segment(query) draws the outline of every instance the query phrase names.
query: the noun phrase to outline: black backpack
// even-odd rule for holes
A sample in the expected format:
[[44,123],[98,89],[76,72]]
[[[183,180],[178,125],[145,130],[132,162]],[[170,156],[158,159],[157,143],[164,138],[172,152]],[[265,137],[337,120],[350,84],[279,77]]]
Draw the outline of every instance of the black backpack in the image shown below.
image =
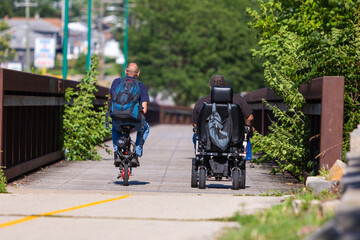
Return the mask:
[[126,77],[121,79],[121,81],[118,87],[116,88],[111,100],[110,115],[114,119],[120,120],[128,122],[137,122],[141,121],[142,116],[141,112],[140,97],[140,91],[139,80],[132,78]]

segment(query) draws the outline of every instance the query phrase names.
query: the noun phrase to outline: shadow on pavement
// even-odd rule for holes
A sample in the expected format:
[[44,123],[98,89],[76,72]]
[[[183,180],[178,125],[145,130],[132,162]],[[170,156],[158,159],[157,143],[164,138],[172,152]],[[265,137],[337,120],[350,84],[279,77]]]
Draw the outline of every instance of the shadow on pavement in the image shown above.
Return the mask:
[[[206,187],[208,188],[212,188],[227,189],[231,189],[232,187],[231,185],[215,184],[207,184]],[[250,186],[245,186],[245,189],[250,188]]]
[[[146,185],[150,184],[150,182],[136,181],[129,181],[129,185]],[[123,181],[114,181],[114,184],[121,185],[123,185]]]

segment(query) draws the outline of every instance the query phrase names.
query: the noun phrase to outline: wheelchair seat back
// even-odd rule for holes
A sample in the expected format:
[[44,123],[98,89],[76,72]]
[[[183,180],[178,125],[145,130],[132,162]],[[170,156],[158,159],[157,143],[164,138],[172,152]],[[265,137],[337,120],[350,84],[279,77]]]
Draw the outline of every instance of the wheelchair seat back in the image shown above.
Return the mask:
[[[203,104],[199,112],[197,120],[197,132],[198,138],[202,143],[207,144],[207,126],[208,128],[207,120],[209,116],[212,112],[212,106],[214,102],[216,106],[216,110],[220,115],[222,120],[226,119],[229,115],[228,108],[228,104],[232,105],[231,106],[231,116],[233,123],[233,128],[231,134],[231,138],[230,142],[229,147],[241,145],[244,136],[244,132],[245,122],[240,108],[238,104],[233,103],[233,92],[231,87],[213,87],[211,90],[211,102]],[[216,147],[212,146],[210,151],[216,151]]]

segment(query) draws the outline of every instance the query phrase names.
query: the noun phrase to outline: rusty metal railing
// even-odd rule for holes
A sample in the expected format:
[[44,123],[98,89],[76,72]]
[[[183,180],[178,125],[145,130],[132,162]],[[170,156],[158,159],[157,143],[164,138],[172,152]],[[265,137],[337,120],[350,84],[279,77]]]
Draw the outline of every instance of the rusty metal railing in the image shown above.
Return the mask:
[[[62,145],[62,119],[63,107],[65,103],[64,97],[65,89],[69,87],[75,88],[78,82],[60,79],[48,76],[39,75],[5,69],[0,69],[0,147],[1,151],[0,156],[0,166],[5,167],[4,173],[8,179],[12,179],[25,173],[40,167],[46,164],[59,160],[63,158]],[[95,94],[97,99],[94,103],[95,106],[103,104],[109,91],[109,88],[98,87],[99,91]]]
[[[314,139],[310,142],[310,159],[313,160],[320,153],[319,162],[321,167],[329,168],[334,164],[337,159],[342,159],[343,120],[344,108],[344,77],[324,76],[313,80],[300,86],[300,91],[304,96],[307,102],[302,111],[310,117],[310,132],[311,136],[315,136],[319,135],[319,137]],[[267,134],[271,121],[276,119],[272,113],[262,102],[263,99],[282,110],[286,110],[286,107],[281,98],[274,93],[270,88],[263,88],[245,95],[245,99],[253,109],[255,121],[254,126],[263,135]]]
[[[0,166],[5,167],[4,173],[9,180],[47,164],[63,159],[62,142],[62,119],[65,89],[70,88],[76,88],[78,82],[51,77],[5,69],[0,68]],[[162,123],[175,124],[189,124],[192,112],[191,108],[184,107],[162,106],[155,103],[149,103],[148,110],[146,117],[150,124]],[[107,98],[109,92],[108,88],[99,86],[97,94],[95,92],[96,99],[94,103],[95,107],[103,105]]]
[[[60,79],[48,76],[27,73],[0,68],[0,166],[5,167],[5,175],[11,179],[49,163],[63,159],[62,144],[62,132],[61,128],[65,89],[69,87],[75,88],[78,82]],[[310,128],[312,136],[320,134],[320,138],[311,141],[310,149],[311,153],[309,157],[313,158],[319,153],[323,153],[320,157],[320,166],[326,166],[331,167],[336,160],[342,158],[342,138],[344,94],[344,77],[321,77],[301,86],[300,91],[305,96],[307,103],[304,108],[304,113],[308,114],[311,121]],[[286,111],[286,107],[280,98],[269,89],[264,88],[247,94],[245,98],[254,111],[256,129],[263,134],[267,133],[269,125],[274,117],[262,102],[265,98],[270,104],[274,104]],[[148,123],[185,124],[191,124],[192,107],[162,106],[155,103],[149,103],[147,117]],[[98,87],[99,91],[95,94],[97,98],[94,105],[102,105],[106,100],[109,89],[104,87]]]

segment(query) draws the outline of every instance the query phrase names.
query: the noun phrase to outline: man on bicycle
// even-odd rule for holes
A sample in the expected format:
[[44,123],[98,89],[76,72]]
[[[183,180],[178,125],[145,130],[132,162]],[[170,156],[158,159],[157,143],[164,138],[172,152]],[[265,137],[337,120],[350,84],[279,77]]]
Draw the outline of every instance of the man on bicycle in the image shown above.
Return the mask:
[[[116,144],[118,140],[122,135],[122,126],[126,125],[130,125],[134,126],[137,131],[137,136],[135,144],[136,148],[135,151],[135,155],[132,160],[132,165],[140,166],[138,158],[142,156],[143,152],[143,146],[149,133],[149,125],[145,119],[144,115],[147,111],[147,105],[149,101],[149,97],[147,89],[145,85],[136,78],[140,75],[139,66],[135,63],[129,63],[125,69],[125,73],[126,77],[122,79],[123,78],[117,78],[113,81],[110,89],[110,93],[108,101],[108,107],[110,110],[111,104],[111,100],[113,96],[116,96],[116,90],[119,85],[124,81],[138,81],[140,90],[140,96],[139,101],[141,108],[140,107],[141,115],[141,120],[137,122],[129,122],[113,118],[112,123],[112,136],[114,151],[115,153],[118,149]],[[115,163],[121,159],[117,159],[118,155],[114,153],[114,159]]]

